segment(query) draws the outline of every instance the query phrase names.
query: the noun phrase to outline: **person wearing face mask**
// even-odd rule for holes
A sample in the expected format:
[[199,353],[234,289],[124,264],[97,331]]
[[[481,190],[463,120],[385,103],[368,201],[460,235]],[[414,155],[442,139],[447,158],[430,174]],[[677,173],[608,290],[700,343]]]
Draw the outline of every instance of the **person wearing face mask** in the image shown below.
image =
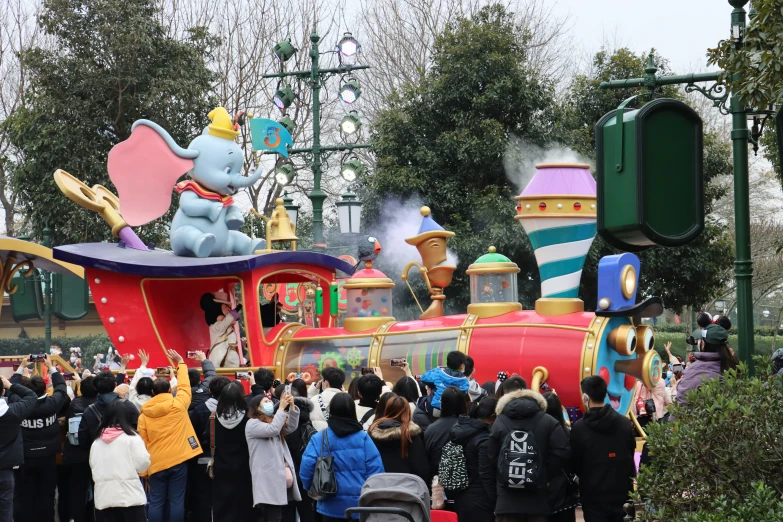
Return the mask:
[[285,437],[297,430],[299,421],[299,409],[295,404],[294,397],[286,391],[281,397],[276,414],[274,402],[265,396],[257,396],[250,402],[248,414],[249,419],[245,428],[245,435],[249,449],[253,491],[253,503],[263,522],[282,522],[283,509],[290,501],[297,502],[303,501],[296,480],[296,470]]
[[636,474],[634,458],[636,443],[633,426],[630,420],[616,412],[610,404],[606,404],[607,384],[600,376],[590,376],[581,381],[582,398],[586,410],[583,418],[573,424],[570,436],[572,470],[579,478],[580,495],[585,522],[622,522],[625,516],[623,506],[629,500],[629,494],[633,489],[633,478]]

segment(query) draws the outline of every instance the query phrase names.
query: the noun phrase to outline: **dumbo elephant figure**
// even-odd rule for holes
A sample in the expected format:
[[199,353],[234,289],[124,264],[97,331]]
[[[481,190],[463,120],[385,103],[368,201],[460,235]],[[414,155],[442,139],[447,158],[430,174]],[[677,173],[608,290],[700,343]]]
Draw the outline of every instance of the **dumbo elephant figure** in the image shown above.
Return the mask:
[[[241,149],[234,140],[238,135],[238,124],[234,123],[222,106],[208,113],[212,123],[184,149],[177,145],[172,138],[162,127],[148,120],[139,120],[133,123],[131,137],[112,148],[107,162],[110,178],[117,188],[120,201],[120,212],[124,220],[131,226],[141,225],[163,216],[170,206],[172,189],[180,193],[180,205],[171,224],[171,243],[174,254],[179,256],[202,257],[234,255],[247,255],[265,247],[264,239],[252,239],[239,231],[244,221],[241,211],[234,203],[232,196],[241,188],[257,183],[262,173],[252,168],[249,176],[242,176],[244,157]],[[175,183],[186,172],[193,179]]]

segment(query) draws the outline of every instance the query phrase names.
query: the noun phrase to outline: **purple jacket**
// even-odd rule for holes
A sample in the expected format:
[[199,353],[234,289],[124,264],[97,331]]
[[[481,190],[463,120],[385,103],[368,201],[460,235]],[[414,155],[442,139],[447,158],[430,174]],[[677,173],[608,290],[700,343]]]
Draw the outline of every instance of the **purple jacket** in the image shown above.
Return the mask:
[[719,354],[710,352],[694,353],[695,362],[686,368],[680,381],[677,386],[677,396],[676,400],[678,404],[683,405],[688,404],[685,400],[687,394],[700,386],[705,382],[721,376]]

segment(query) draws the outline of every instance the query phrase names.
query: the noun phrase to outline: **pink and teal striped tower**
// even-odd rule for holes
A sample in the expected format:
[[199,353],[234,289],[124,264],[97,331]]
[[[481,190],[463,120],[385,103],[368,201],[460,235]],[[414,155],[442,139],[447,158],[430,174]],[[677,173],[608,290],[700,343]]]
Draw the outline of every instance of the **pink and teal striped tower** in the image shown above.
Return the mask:
[[540,272],[542,299],[577,299],[583,265],[596,233],[596,183],[589,171],[589,166],[585,164],[574,164],[558,163],[536,165],[537,171],[520,196],[515,198],[518,202],[516,219],[520,221],[532,244]]

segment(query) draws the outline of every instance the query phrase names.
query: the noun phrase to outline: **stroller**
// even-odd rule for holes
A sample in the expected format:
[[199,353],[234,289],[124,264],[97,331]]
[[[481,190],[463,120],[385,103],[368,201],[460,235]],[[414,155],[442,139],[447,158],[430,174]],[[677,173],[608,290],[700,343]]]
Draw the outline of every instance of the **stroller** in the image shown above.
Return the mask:
[[345,513],[346,518],[351,519],[352,514],[359,514],[361,522],[430,522],[430,496],[428,487],[420,477],[413,475],[401,473],[380,473],[372,476],[363,484],[359,501],[359,507],[347,509]]

